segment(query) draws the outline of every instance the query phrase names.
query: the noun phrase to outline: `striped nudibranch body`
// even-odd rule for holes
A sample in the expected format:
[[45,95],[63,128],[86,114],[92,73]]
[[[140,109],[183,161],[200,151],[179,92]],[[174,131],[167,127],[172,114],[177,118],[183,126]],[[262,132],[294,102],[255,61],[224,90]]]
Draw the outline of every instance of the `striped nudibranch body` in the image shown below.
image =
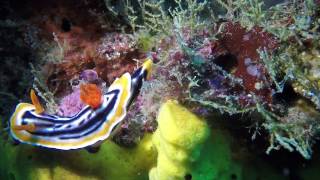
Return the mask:
[[[101,142],[107,139],[115,126],[119,124],[125,117],[129,106],[133,100],[138,94],[144,79],[150,76],[151,70],[152,62],[149,58],[144,64],[131,75],[126,73],[114,81],[108,89],[107,93],[104,94],[102,103],[98,108],[94,109],[87,105],[82,110],[72,117],[61,117],[56,115],[52,115],[44,113],[39,114],[36,112],[36,108],[33,104],[23,103],[18,104],[15,111],[11,117],[10,122],[10,134],[17,141],[28,144],[38,146],[63,150],[67,150],[85,148]],[[16,129],[13,127],[22,126],[27,126],[29,125],[36,126],[35,130],[26,130]]]

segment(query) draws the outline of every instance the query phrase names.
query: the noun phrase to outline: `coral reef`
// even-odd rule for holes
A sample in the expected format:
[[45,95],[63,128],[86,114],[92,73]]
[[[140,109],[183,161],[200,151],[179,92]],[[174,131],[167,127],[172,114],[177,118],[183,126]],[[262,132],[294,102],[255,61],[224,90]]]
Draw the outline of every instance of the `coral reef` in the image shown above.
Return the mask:
[[[119,131],[111,140],[104,143],[96,154],[89,154],[84,151],[59,152],[23,146],[12,146],[4,128],[1,139],[0,177],[5,179],[38,178],[58,179],[63,176],[72,178],[107,179],[167,179],[167,177],[178,179],[277,179],[294,179],[297,173],[306,178],[308,170],[297,170],[288,163],[280,166],[275,159],[283,153],[285,157],[298,156],[299,161],[293,162],[300,168],[318,163],[309,163],[314,150],[317,158],[317,146],[320,129],[319,113],[320,109],[319,43],[320,37],[319,1],[314,0],[298,1],[282,1],[275,5],[273,1],[253,0],[216,1],[178,0],[173,1],[135,0],[74,1],[50,0],[41,3],[31,0],[21,6],[21,2],[1,2],[0,33],[0,52],[2,63],[0,70],[0,111],[1,127],[5,128],[9,117],[15,104],[25,99],[31,87],[36,91],[47,112],[71,117],[84,106],[80,93],[80,88],[89,83],[105,92],[111,82],[125,72],[131,73],[148,56],[153,58],[155,66],[151,79],[143,85],[140,94],[133,103]],[[241,128],[244,135],[238,137],[234,128]],[[283,174],[280,178],[277,173],[264,176],[275,169]],[[257,171],[253,164],[257,164],[267,170]],[[245,159],[254,156],[258,162]],[[55,161],[49,162],[47,156],[52,156]],[[238,148],[246,150],[242,153],[234,149]],[[229,137],[227,131],[234,137]],[[247,142],[239,145],[238,142]]]
[[[290,151],[294,149],[300,153],[304,158],[309,159],[312,153],[311,148],[319,128],[319,124],[316,119],[309,121],[310,117],[300,113],[298,118],[302,124],[296,122],[297,115],[290,114],[292,107],[294,110],[298,99],[309,99],[317,109],[318,107],[318,91],[316,74],[317,70],[313,60],[307,62],[304,58],[309,59],[315,59],[318,47],[316,42],[319,38],[318,27],[318,16],[315,10],[320,7],[312,1],[304,2],[290,2],[268,7],[265,6],[264,2],[259,0],[218,2],[218,4],[208,1],[199,3],[191,0],[185,1],[175,1],[176,5],[168,4],[164,1],[156,3],[147,1],[140,2],[138,6],[143,6],[133,22],[134,14],[135,6],[126,3],[127,11],[117,13],[128,13],[128,22],[137,24],[132,27],[140,27],[143,33],[135,33],[139,40],[139,35],[145,40],[147,31],[150,35],[149,39],[161,39],[153,48],[159,67],[155,70],[154,81],[149,83],[158,90],[148,90],[152,97],[142,97],[142,106],[155,107],[158,101],[163,102],[167,98],[175,98],[187,105],[192,109],[202,109],[204,115],[211,111],[218,110],[222,113],[237,114],[258,112],[261,116],[252,123],[262,127],[270,133],[270,146],[267,150],[268,154],[271,149],[278,149],[282,147]],[[224,15],[217,17],[216,12],[207,11],[210,6],[217,9],[219,5],[225,10]],[[289,99],[284,97],[291,86],[300,97]],[[164,8],[168,6],[174,6],[169,13],[172,18],[168,18]],[[211,14],[211,21],[202,16],[205,12]],[[152,111],[143,113],[148,117],[152,117]],[[292,128],[292,124],[300,124],[299,128]],[[311,136],[304,132],[312,132]],[[313,67],[310,72],[307,67]],[[306,57],[305,54],[312,54]]]

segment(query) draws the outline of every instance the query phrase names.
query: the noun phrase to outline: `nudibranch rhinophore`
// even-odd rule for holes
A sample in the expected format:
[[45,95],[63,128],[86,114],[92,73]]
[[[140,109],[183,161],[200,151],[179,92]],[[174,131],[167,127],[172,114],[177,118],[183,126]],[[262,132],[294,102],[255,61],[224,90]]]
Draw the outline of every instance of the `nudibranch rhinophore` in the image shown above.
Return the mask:
[[100,143],[108,138],[113,129],[123,120],[126,115],[128,108],[136,96],[139,94],[143,81],[149,78],[151,73],[152,63],[152,59],[147,59],[140,68],[139,68],[131,75],[127,72],[113,82],[106,93],[101,97],[103,98],[100,107],[94,108],[88,105],[75,115],[71,117],[62,117],[55,115],[51,115],[37,110],[37,105],[26,103],[19,103],[16,107],[15,111],[11,117],[10,122],[10,133],[13,138],[14,139],[22,143],[38,146],[63,150],[70,150],[90,147]]

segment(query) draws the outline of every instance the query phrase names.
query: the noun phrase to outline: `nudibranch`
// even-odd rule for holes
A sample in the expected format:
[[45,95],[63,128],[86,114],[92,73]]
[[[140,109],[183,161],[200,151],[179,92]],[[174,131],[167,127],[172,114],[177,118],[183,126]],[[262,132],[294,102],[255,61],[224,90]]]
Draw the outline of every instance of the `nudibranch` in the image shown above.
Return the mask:
[[152,63],[152,59],[147,59],[140,68],[134,71],[132,75],[128,73],[123,74],[120,78],[118,78],[111,84],[106,93],[102,94],[100,104],[94,107],[87,105],[79,112],[75,115],[71,117],[63,117],[55,115],[51,115],[44,112],[39,106],[39,102],[36,97],[34,92],[32,90],[31,95],[33,104],[25,103],[19,103],[16,107],[15,111],[11,117],[10,122],[10,133],[14,140],[31,145],[62,150],[69,150],[93,147],[93,146],[102,142],[108,138],[114,129],[124,118],[130,105],[136,96],[139,94],[143,81],[149,78],[151,73]]

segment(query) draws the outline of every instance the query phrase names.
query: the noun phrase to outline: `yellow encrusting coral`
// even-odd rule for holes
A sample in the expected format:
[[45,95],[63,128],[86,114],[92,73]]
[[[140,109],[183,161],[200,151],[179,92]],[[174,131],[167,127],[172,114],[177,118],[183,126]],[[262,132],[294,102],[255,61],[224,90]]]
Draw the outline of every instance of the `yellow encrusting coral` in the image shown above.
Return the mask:
[[183,179],[187,176],[191,176],[191,165],[196,162],[200,155],[200,152],[204,143],[210,135],[210,130],[207,123],[177,103],[179,102],[170,100],[163,104],[159,111],[158,120],[159,127],[153,136],[153,142],[158,152],[157,165],[150,170],[149,175],[150,180],[179,179]]

